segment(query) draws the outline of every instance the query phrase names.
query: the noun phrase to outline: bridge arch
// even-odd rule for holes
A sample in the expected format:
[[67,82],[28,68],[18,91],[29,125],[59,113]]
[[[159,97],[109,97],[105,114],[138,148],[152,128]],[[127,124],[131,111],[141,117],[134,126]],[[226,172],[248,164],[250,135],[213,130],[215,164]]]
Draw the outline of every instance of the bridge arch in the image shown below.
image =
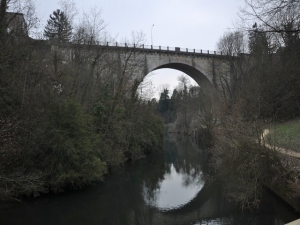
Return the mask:
[[191,66],[183,63],[166,63],[168,64],[163,64],[156,67],[151,70],[150,72],[160,69],[174,69],[182,72],[194,79],[199,86],[204,87],[211,87],[212,85],[212,84],[211,80],[200,71],[194,67]]
[[198,85],[203,88],[212,90],[213,85],[211,85],[215,83],[215,72],[214,68],[215,60],[220,60],[215,57],[208,55],[207,56],[203,55],[194,55],[175,52],[171,54],[151,53],[146,53],[145,58],[147,66],[147,73],[154,71],[158,69],[174,69],[182,72],[186,74],[195,80]]

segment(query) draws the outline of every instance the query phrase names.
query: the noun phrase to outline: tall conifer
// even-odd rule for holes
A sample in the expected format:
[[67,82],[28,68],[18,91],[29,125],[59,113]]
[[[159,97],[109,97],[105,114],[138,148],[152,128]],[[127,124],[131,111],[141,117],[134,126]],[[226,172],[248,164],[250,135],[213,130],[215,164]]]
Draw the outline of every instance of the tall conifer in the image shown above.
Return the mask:
[[66,16],[64,12],[58,9],[56,11],[55,10],[51,16],[50,14],[50,19],[48,19],[47,24],[44,30],[44,35],[49,39],[57,38],[59,42],[66,42],[70,41],[72,34],[72,27]]

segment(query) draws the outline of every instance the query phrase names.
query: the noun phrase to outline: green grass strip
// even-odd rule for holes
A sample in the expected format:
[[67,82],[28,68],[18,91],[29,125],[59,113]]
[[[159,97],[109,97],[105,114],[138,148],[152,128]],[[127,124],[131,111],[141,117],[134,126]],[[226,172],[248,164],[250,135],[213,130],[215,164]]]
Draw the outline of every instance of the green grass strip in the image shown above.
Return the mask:
[[276,124],[271,126],[270,131],[271,132],[267,135],[267,139],[269,143],[269,144],[273,145],[273,144],[279,147],[285,148],[290,150],[299,151],[300,153],[300,120],[292,120],[294,121],[290,121],[283,123]]

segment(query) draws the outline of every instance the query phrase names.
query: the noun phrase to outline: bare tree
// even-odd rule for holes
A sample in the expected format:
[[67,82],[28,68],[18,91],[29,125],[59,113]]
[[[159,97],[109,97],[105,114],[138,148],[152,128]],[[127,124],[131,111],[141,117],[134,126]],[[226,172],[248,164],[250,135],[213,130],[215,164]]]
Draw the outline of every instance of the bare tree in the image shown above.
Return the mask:
[[217,47],[220,52],[221,50],[223,54],[226,55],[230,56],[234,55],[238,55],[238,54],[247,52],[247,47],[245,42],[244,35],[242,32],[238,31],[233,31],[235,32],[228,32],[223,35],[219,40],[217,44]]
[[102,43],[102,44],[108,41],[111,41],[105,29],[106,25],[104,21],[101,16],[101,10],[98,10],[96,6],[95,8],[91,8],[89,12],[84,12],[78,23],[75,27],[74,37],[74,41],[77,43],[90,45],[91,44],[97,44]]
[[242,32],[237,31],[235,32],[229,32],[224,34],[219,40],[217,44],[218,50],[221,51],[224,55],[228,55],[226,56],[225,61],[226,66],[224,66],[224,62],[220,64],[215,64],[216,72],[216,81],[217,85],[221,92],[224,100],[229,101],[234,100],[237,90],[238,92],[239,80],[241,79],[242,67],[241,54],[245,53],[246,49],[246,45],[244,35]]
[[177,79],[179,82],[179,83],[176,89],[178,90],[176,91],[185,91],[187,92],[189,90],[190,80],[188,76],[184,74],[183,74],[179,76],[178,75]]
[[74,1],[75,0],[60,0],[59,3],[60,6],[63,12],[65,12],[65,14],[68,20],[73,27],[74,27],[74,20],[75,18],[78,14],[78,10]]
[[[279,33],[292,32],[300,32],[299,25],[299,18],[300,20],[299,14],[300,2],[297,0],[293,1],[277,0],[245,0],[246,6],[245,8],[241,10],[241,17],[245,21],[247,21],[247,25],[250,30],[255,30],[257,23],[262,23],[269,29],[263,32],[275,32]],[[292,22],[297,26],[289,27],[285,27],[285,24]]]
[[147,76],[139,86],[138,89],[139,96],[144,100],[151,100],[154,96],[155,92],[154,90],[155,88],[152,81],[151,82],[151,77],[149,77]]

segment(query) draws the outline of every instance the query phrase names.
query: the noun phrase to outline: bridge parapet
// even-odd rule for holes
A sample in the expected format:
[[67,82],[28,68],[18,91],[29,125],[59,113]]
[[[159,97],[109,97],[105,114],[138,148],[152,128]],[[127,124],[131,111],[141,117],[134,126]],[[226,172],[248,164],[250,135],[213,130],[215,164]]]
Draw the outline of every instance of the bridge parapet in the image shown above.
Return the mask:
[[[119,43],[117,42],[112,43],[110,42],[106,42],[100,43],[100,42],[96,44],[99,46],[105,47],[104,46],[113,48],[126,49],[133,49],[141,51],[168,53],[179,54],[197,55],[208,56],[215,56],[213,55],[222,56],[228,56],[230,55],[224,55],[222,51],[214,51],[199,49],[194,49],[177,47],[161,46],[148,45],[140,44]],[[237,56],[237,55],[238,54],[234,53],[230,56]]]

